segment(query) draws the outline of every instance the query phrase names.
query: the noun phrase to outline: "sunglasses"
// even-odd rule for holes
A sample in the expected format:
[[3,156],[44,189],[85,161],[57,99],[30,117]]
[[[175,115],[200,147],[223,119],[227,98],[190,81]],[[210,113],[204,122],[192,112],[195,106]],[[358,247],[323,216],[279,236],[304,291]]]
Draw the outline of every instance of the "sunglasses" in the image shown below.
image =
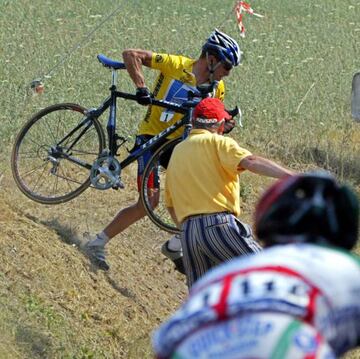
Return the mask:
[[223,61],[222,64],[225,70],[228,71],[232,70],[233,67],[232,64],[231,64],[227,62]]

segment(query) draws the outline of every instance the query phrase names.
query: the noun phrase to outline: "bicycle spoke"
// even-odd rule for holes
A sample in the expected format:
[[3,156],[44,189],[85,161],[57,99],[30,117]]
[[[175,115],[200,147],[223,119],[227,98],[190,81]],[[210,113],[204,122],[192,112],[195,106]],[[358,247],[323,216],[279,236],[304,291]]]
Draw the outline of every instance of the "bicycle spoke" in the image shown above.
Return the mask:
[[[36,151],[31,152],[35,154],[33,155],[30,154],[32,153],[22,154],[21,155],[22,159],[41,159],[38,154],[37,151]],[[45,160],[44,158],[43,160]]]
[[[35,183],[35,185],[32,189],[33,192],[35,192],[35,191],[38,187],[39,182],[41,185],[41,180],[44,176],[44,174],[46,170],[46,166],[45,165],[42,172]],[[41,186],[40,187],[41,189]]]
[[[62,119],[60,118],[57,124],[57,127],[55,133],[56,131],[56,138],[60,138],[59,133],[61,127],[64,128],[65,127],[62,123]],[[62,126],[59,125],[61,124],[63,125]]]
[[[157,150],[148,163],[145,169],[141,186],[141,197],[146,211],[150,219],[160,228],[171,233],[178,233],[179,231],[172,219],[167,209],[165,202],[164,190],[165,182],[165,170],[161,165],[163,159],[163,155],[168,153],[181,139],[174,139],[164,145]],[[159,177],[159,188],[153,189],[152,186],[153,172],[157,172]],[[158,203],[154,208],[154,195],[156,201]]]
[[56,175],[55,178],[52,192],[51,192],[54,197],[56,193],[55,190],[57,187],[58,182],[58,178]]
[[63,174],[63,178],[65,179],[65,182],[68,186],[70,191],[73,191],[73,188],[72,188],[68,179],[68,176],[66,176],[64,170],[62,166],[59,166],[60,170],[60,172],[64,173]]
[[70,182],[78,184],[82,184],[82,182],[78,181],[68,178],[65,177],[58,174],[54,175],[54,177],[58,177],[57,178],[66,180]]
[[24,173],[21,173],[22,178],[23,177],[27,177],[29,176],[39,169],[43,167],[46,167],[48,163],[46,162],[42,164],[37,166],[38,167],[33,168],[28,171]]
[[46,118],[44,122],[45,122],[45,125],[42,127],[46,127],[46,128],[50,134],[50,135],[52,138],[55,144],[57,140],[57,137],[56,136],[51,129],[51,127],[48,122],[50,121]]
[[33,139],[31,138],[27,138],[27,141],[29,141],[33,143],[37,146],[39,147],[43,147],[46,146],[50,148],[52,146],[48,145],[41,144],[37,142]]

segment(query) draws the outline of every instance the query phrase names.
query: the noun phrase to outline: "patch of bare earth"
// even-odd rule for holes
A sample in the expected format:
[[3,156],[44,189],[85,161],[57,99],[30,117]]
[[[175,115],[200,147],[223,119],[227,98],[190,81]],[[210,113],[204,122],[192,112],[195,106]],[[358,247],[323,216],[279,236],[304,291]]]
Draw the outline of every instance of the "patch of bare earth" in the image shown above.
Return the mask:
[[[44,206],[31,201],[18,191],[8,171],[4,171],[0,185],[0,329],[2,333],[0,340],[0,358],[153,358],[150,342],[151,332],[174,311],[186,297],[187,291],[183,276],[174,271],[172,264],[165,260],[160,251],[161,244],[169,238],[168,234],[159,230],[147,219],[142,220],[111,241],[108,247],[110,271],[105,273],[96,269],[81,250],[83,232],[95,232],[103,228],[119,209],[133,202],[137,196],[134,167],[124,174],[124,181],[128,186],[122,191],[96,191],[90,189],[69,203],[55,206]],[[243,206],[245,220],[250,222],[252,209],[256,199],[271,181],[252,176],[245,177],[242,193],[245,199]],[[347,358],[360,358],[359,350],[348,354]]]
[[[86,231],[95,232],[103,227],[121,207],[131,203],[136,197],[136,187],[130,184],[125,191],[108,191],[102,192],[91,190],[69,203],[57,206],[44,206],[30,201],[16,189],[9,173],[5,173],[0,190],[0,306],[6,309],[0,317],[2,333],[7,333],[0,342],[0,357],[61,358],[65,357],[84,358],[151,358],[150,333],[168,316],[174,312],[186,295],[187,291],[183,276],[174,271],[172,265],[160,254],[160,245],[170,237],[167,233],[160,231],[147,219],[142,220],[114,239],[108,246],[111,269],[107,274],[95,268],[81,250],[82,233]],[[1,356],[1,348],[8,351],[6,356]]]

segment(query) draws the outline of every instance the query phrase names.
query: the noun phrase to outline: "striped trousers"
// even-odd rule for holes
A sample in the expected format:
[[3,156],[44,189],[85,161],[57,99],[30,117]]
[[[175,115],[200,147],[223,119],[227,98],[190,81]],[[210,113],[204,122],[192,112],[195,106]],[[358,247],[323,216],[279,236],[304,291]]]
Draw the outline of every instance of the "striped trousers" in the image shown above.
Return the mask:
[[261,246],[254,240],[250,226],[242,222],[232,214],[224,212],[221,213],[205,214],[188,217],[182,224],[181,241],[183,252],[183,259],[187,280],[187,284],[190,289],[194,282],[211,268],[219,264],[235,257],[261,251]]

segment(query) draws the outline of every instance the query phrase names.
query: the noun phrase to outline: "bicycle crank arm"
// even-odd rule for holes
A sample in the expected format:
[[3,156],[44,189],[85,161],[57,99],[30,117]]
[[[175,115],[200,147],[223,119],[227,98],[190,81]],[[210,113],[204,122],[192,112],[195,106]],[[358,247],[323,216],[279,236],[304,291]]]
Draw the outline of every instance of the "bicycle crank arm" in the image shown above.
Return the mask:
[[98,158],[94,163],[91,168],[90,175],[90,179],[91,183],[96,189],[105,190],[111,188],[116,189],[121,188],[125,188],[120,178],[121,167],[117,159],[111,156],[105,155]]

